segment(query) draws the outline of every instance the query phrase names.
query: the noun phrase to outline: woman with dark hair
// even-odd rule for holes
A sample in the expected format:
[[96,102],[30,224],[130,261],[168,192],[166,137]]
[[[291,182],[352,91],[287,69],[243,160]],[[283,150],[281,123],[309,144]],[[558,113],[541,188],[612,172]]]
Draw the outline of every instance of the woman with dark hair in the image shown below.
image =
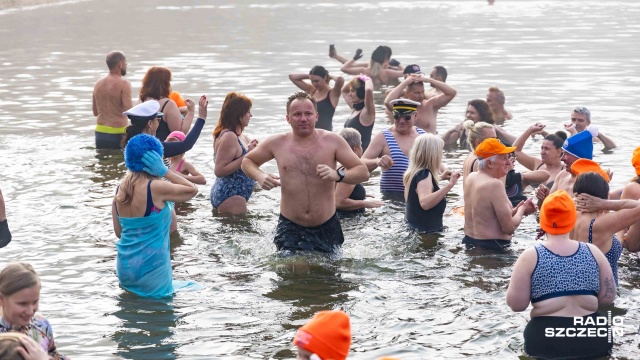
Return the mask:
[[[442,137],[446,145],[454,145],[459,138],[459,146],[463,149],[469,149],[469,142],[467,141],[468,133],[468,129],[475,124],[481,122],[492,125],[495,123],[492,113],[488,105],[484,100],[476,99],[469,101],[465,116],[465,121],[464,121],[445,133]],[[498,127],[494,127],[494,132],[498,133],[499,129]]]
[[171,72],[168,68],[154,66],[148,70],[143,79],[139,94],[139,101],[144,102],[150,100],[157,100],[160,104],[160,111],[165,115],[160,120],[155,136],[161,141],[165,141],[167,136],[174,131],[180,131],[187,133],[190,129],[193,121],[195,104],[190,98],[185,100],[188,110],[187,114],[183,119],[179,109],[175,102],[169,97],[171,93]]
[[516,148],[517,161],[531,171],[538,170],[545,170],[551,175],[545,184],[550,190],[554,183],[556,177],[560,171],[564,170],[564,166],[561,161],[563,153],[562,147],[568,135],[563,131],[557,131],[556,133],[547,135],[542,142],[540,154],[540,158],[529,155],[522,151],[524,145],[529,137],[544,130],[545,124],[537,123],[532,125],[520,135],[512,145]]
[[489,106],[485,100],[477,99],[468,101],[468,106],[466,112],[466,119],[471,120],[475,123],[482,121],[490,124],[494,124],[495,122],[493,115]]
[[[344,78],[340,76],[331,76],[324,67],[317,65],[312,68],[308,74],[290,74],[289,78],[297,87],[313,96],[316,101],[318,114],[319,115],[316,128],[332,131],[332,119],[340,97],[340,93],[344,82]],[[333,89],[329,84],[332,79],[334,83]],[[308,79],[312,82],[310,84],[304,81]]]
[[[346,61],[341,68],[341,71],[350,75],[356,75],[363,74],[372,78],[374,85],[378,87],[381,85],[391,85],[396,86],[398,83],[398,78],[403,77],[403,72],[404,68],[399,63],[394,62],[398,69],[393,69],[389,68],[390,63],[391,49],[386,46],[378,46],[372,54],[370,62],[367,66],[360,66],[363,64],[356,64],[355,62],[362,57],[360,48],[356,53],[353,58]],[[335,58],[339,58],[336,54]]]
[[369,145],[375,120],[375,106],[373,96],[373,84],[372,79],[364,75],[359,75],[346,84],[342,89],[342,95],[346,102],[353,111],[345,123],[344,128],[355,128],[361,134],[363,152]]
[[[126,129],[125,134],[122,140],[122,148],[124,149],[131,138],[142,133],[155,136],[164,115],[160,110],[160,105],[158,101],[154,100],[149,100],[135,106],[124,113],[130,119],[131,123]],[[208,102],[204,94],[199,101],[199,114],[196,123],[186,136],[183,142],[162,142],[164,150],[164,154],[167,158],[182,154],[188,151],[192,148],[199,137],[207,116],[207,110]]]
[[226,97],[222,106],[218,123],[213,133],[214,139],[214,172],[217,178],[211,190],[210,199],[213,206],[220,213],[240,214],[247,212],[247,202],[252,194],[254,187],[255,181],[247,176],[241,169],[241,164],[245,155],[257,146],[258,140],[249,141],[243,131],[252,116],[251,112],[252,102],[249,98],[239,93],[231,92]]

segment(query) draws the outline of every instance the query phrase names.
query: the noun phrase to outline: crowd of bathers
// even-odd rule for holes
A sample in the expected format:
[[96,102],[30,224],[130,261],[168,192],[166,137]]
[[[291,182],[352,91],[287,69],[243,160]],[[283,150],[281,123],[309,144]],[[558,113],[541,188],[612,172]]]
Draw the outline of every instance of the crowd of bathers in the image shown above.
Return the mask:
[[[252,117],[252,99],[235,91],[226,95],[213,133],[215,181],[211,187],[210,200],[215,213],[237,215],[250,211],[252,192],[280,188],[280,212],[274,235],[275,249],[284,256],[309,252],[336,254],[345,240],[339,220],[384,205],[387,198],[404,202],[406,224],[420,233],[443,233],[448,193],[462,177],[464,207],[452,210],[465,215],[463,245],[502,253],[510,248],[512,236],[525,216],[539,212],[540,241],[520,254],[513,270],[505,301],[515,311],[523,311],[532,305],[531,318],[524,332],[525,353],[538,358],[596,357],[611,354],[612,342],[597,334],[610,330],[597,321],[600,306],[613,303],[619,281],[617,264],[624,251],[640,251],[640,146],[632,154],[631,163],[638,175],[622,188],[610,189],[611,174],[593,160],[594,141],[611,150],[617,145],[591,122],[591,113],[586,107],[574,107],[570,123],[550,134],[543,123],[535,123],[519,136],[511,135],[500,126],[514,116],[505,109],[505,92],[491,85],[485,99],[473,99],[467,102],[466,119],[451,129],[437,129],[437,112],[456,97],[456,90],[446,83],[447,69],[435,65],[427,76],[419,64],[404,65],[393,58],[390,47],[378,46],[368,62],[360,62],[364,52],[359,49],[348,59],[331,44],[328,56],[342,63],[341,72],[354,77],[346,81],[317,64],[306,74],[289,74],[289,78],[300,90],[282,101],[291,130],[259,140],[248,136],[245,131]],[[117,242],[116,272],[122,289],[142,297],[165,298],[180,290],[198,290],[198,283],[173,280],[170,257],[169,234],[178,228],[174,204],[191,200],[207,180],[184,156],[195,145],[207,120],[208,98],[202,95],[197,103],[172,90],[170,69],[156,66],[147,69],[134,107],[130,84],[125,78],[128,65],[124,53],[112,50],[105,59],[110,73],[96,82],[93,94],[93,111],[97,119],[95,133],[96,149],[122,149],[127,173],[115,190],[112,206],[112,223]],[[29,264],[18,263],[7,266],[0,274],[0,332],[20,332],[27,337],[4,337],[0,350],[8,343],[18,353],[45,351],[53,358],[66,358],[57,352],[48,320],[36,314],[41,282]],[[299,330],[294,340],[300,359],[346,359],[352,339],[348,315],[341,311],[321,312]],[[570,327],[578,319],[597,335],[592,337],[548,337],[548,329]],[[469,149],[461,172],[450,170],[441,158],[449,148]],[[342,99],[352,111],[338,132],[333,132],[335,110]],[[362,183],[379,173],[381,200],[368,196]],[[8,244],[11,238],[0,192],[0,244]],[[522,151],[527,140],[541,135],[539,156]],[[388,129],[372,134],[376,116],[390,122]],[[385,112],[376,114],[374,93],[383,92]],[[265,172],[260,167],[274,159],[278,173]],[[532,186],[535,195],[529,199],[524,193]],[[517,162],[527,169],[518,172]]]

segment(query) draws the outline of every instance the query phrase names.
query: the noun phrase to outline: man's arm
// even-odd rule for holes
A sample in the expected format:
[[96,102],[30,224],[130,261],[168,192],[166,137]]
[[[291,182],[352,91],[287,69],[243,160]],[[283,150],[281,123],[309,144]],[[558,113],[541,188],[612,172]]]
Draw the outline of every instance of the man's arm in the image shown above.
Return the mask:
[[351,149],[346,141],[338,135],[334,135],[337,139],[336,160],[345,167],[344,178],[342,182],[355,185],[368,180],[370,175],[367,167]]
[[603,134],[604,133],[599,132],[597,137],[603,144],[606,150],[607,149],[613,149],[617,147],[613,140]]
[[92,108],[94,116],[98,116],[99,113],[98,112],[96,101],[95,95],[95,91],[92,95]]
[[425,82],[430,83],[433,87],[442,92],[442,93],[431,98],[426,102],[432,105],[435,110],[437,110],[445,106],[456,96],[457,92],[455,89],[443,82],[436,80],[430,78],[423,75],[420,79]]
[[308,74],[289,74],[289,79],[299,88],[304,91],[308,93],[312,93],[314,89],[314,87],[310,84],[302,80],[306,80],[310,78]]
[[122,99],[121,99],[123,106],[125,110],[124,111],[131,109],[133,107],[132,98],[132,90],[130,82],[128,80],[124,80],[125,84],[122,91]]
[[387,160],[386,159],[383,161],[387,169],[392,166],[393,163],[390,156],[384,154],[386,142],[382,131],[374,136],[367,149],[363,155],[361,160],[367,167],[370,172],[376,169],[377,167],[382,165],[381,163],[382,157],[386,157],[391,163],[391,165],[387,164]]
[[272,160],[275,156],[272,150],[272,145],[275,141],[277,144],[279,139],[283,136],[281,135],[276,135],[270,137],[265,140],[257,147],[247,154],[245,156],[241,164],[241,168],[247,176],[257,181],[263,189],[268,190],[276,186],[280,186],[279,177],[264,172],[259,169],[261,165],[268,161]]
[[390,104],[391,101],[400,98],[403,94],[406,87],[416,81],[414,77],[409,76],[405,79],[397,86],[390,91],[384,100],[384,104],[386,108],[390,111],[392,111],[392,107]]

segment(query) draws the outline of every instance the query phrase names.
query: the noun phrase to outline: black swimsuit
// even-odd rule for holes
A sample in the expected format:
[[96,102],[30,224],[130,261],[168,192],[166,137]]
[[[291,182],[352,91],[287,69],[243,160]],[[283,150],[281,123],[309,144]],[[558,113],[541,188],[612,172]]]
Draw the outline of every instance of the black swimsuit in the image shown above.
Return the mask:
[[345,123],[344,128],[354,128],[361,134],[362,146],[364,152],[366,150],[370,142],[373,128],[373,123],[369,126],[365,126],[361,124],[360,120],[360,116],[361,112],[359,112],[355,117],[348,119]]
[[415,174],[410,184],[407,197],[405,219],[411,226],[422,232],[439,232],[443,231],[443,216],[446,206],[446,198],[443,199],[431,209],[425,210],[421,207],[419,198],[416,190],[418,183],[431,175],[433,190],[434,193],[440,189],[432,173],[427,169],[423,169]]
[[316,128],[332,131],[332,122],[333,116],[335,112],[335,108],[332,104],[328,93],[327,95],[323,100],[317,101],[316,105],[317,105],[318,116],[319,114],[318,120],[316,124]]

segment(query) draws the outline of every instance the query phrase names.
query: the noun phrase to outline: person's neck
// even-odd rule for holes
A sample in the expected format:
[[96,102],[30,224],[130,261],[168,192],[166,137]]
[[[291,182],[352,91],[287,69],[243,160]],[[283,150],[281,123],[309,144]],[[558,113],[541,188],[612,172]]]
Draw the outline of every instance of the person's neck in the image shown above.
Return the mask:
[[546,236],[546,241],[552,243],[556,243],[568,240],[570,240],[569,237],[569,233],[561,234],[551,234],[547,233]]
[[120,70],[121,69],[117,69],[112,71],[111,72],[110,70],[109,75],[113,76],[122,77]]
[[293,141],[297,146],[304,147],[308,147],[314,145],[316,141],[317,136],[317,132],[315,128],[312,133],[306,135],[302,135],[296,134],[294,131],[293,136]]

